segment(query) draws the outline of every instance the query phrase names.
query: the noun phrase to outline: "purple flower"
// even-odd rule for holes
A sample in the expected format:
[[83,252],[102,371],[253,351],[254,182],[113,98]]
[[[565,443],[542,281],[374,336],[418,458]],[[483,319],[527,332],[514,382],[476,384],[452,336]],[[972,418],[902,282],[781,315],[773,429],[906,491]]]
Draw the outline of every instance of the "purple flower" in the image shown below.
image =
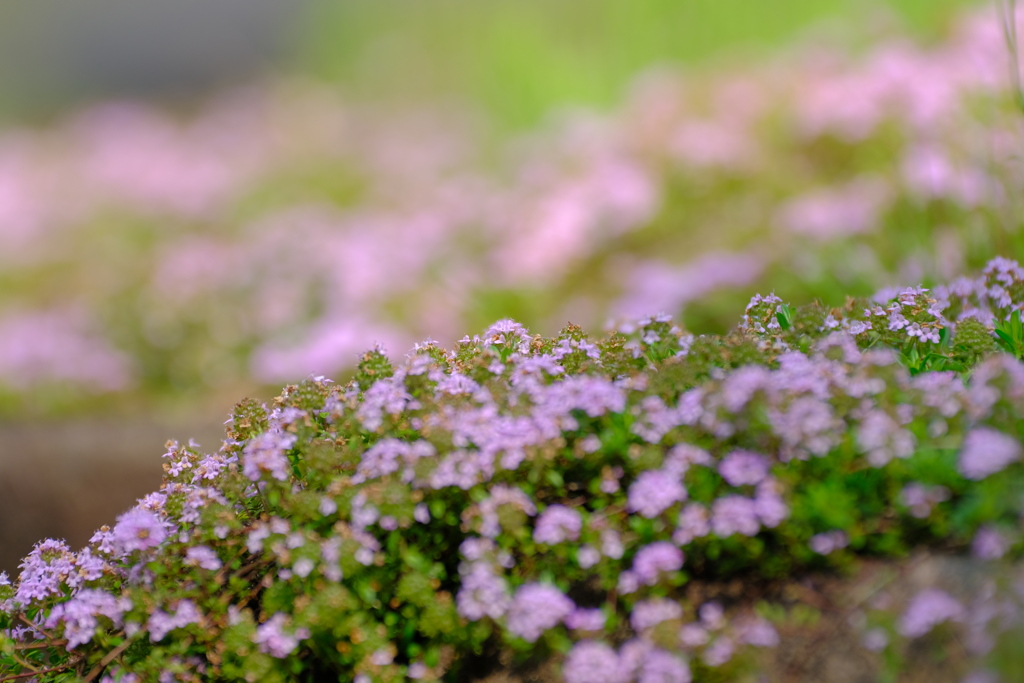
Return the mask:
[[545,631],[554,627],[573,612],[575,606],[573,602],[554,586],[531,583],[519,587],[515,593],[508,614],[507,626],[509,631],[529,642],[535,642]]
[[115,553],[115,548],[113,542],[113,536],[109,527],[104,525],[92,535],[89,540],[90,545],[95,543],[98,551],[109,555]]
[[518,488],[501,485],[492,487],[490,497],[480,503],[480,513],[482,518],[481,533],[490,538],[496,538],[501,531],[501,526],[498,511],[502,506],[508,505],[523,512],[528,515],[532,516],[536,514],[536,508],[532,500],[525,492]]
[[258,481],[264,473],[269,473],[275,480],[286,481],[289,477],[290,465],[285,453],[294,445],[297,438],[295,434],[279,431],[267,431],[253,438],[244,446],[242,459],[243,465],[243,474],[252,481]]
[[375,536],[359,529],[353,529],[352,536],[361,546],[353,555],[356,560],[365,566],[371,566],[374,562],[376,553],[380,551],[381,547],[379,542]]
[[431,518],[428,506],[424,503],[420,503],[415,506],[413,516],[416,521],[422,524],[427,524]]
[[719,630],[725,626],[725,615],[724,610],[720,603],[712,601],[704,604],[698,610],[699,617],[704,626],[710,630]]
[[663,469],[674,472],[681,478],[692,465],[713,466],[713,460],[708,452],[698,447],[686,443],[673,446],[666,455]]
[[47,628],[52,628],[59,622],[63,622],[65,627],[64,634],[68,641],[68,650],[91,640],[99,624],[98,617],[102,616],[111,620],[117,628],[121,626],[123,614],[133,606],[127,597],[117,598],[103,590],[83,589],[66,602],[55,606],[46,623]]
[[610,412],[622,412],[626,404],[626,392],[612,381],[601,377],[586,375],[568,376],[552,384],[540,387],[532,396],[535,405],[534,418],[542,422],[553,420],[567,428],[575,428],[576,422],[571,416],[572,411],[581,410],[591,417],[599,417]]
[[630,618],[631,625],[638,634],[663,622],[681,619],[683,612],[682,607],[676,602],[659,598],[638,602],[633,608]]
[[[665,413],[670,417],[680,424],[693,425],[697,423],[705,413],[702,404],[704,400],[704,389],[699,387],[690,390],[681,395],[676,409],[671,413]],[[673,455],[674,449],[668,453],[669,458],[666,461],[666,465]],[[700,450],[688,445],[684,445],[684,447]],[[636,427],[634,424],[634,432]]]
[[601,552],[591,545],[583,545],[577,552],[577,562],[582,569],[587,569],[597,564],[601,558]]
[[74,588],[81,586],[84,582],[94,580],[100,578],[104,573],[110,569],[110,565],[101,557],[94,555],[91,548],[87,547],[74,556],[72,560],[75,570],[73,574],[68,577],[68,585]]
[[576,340],[562,339],[559,343],[559,347],[553,351],[553,355],[559,360],[573,352],[574,348],[590,359],[595,360],[600,360],[601,356],[600,349],[594,344],[585,340]]
[[73,561],[74,557],[65,543],[52,539],[47,539],[38,543],[20,565],[21,571],[13,601],[22,605],[28,605],[34,600],[42,600],[51,595],[60,595],[63,591],[62,586],[75,569]]
[[672,472],[664,470],[653,470],[641,473],[637,479],[630,487],[628,493],[628,507],[631,512],[639,512],[643,517],[654,518],[673,505],[686,499],[687,493],[678,475]]
[[179,522],[186,523],[196,523],[200,521],[200,510],[213,502],[228,506],[228,501],[218,489],[211,487],[202,487],[194,486],[185,490],[186,496],[178,517]]
[[436,388],[436,392],[451,395],[457,395],[461,394],[472,395],[480,390],[480,386],[474,381],[468,377],[458,372],[453,372],[450,374],[445,374],[439,378]]
[[760,617],[749,617],[736,624],[736,637],[740,642],[757,647],[774,647],[778,645],[780,640],[776,629],[766,620]]
[[600,631],[604,629],[607,619],[605,613],[600,609],[595,609],[577,608],[565,618],[564,623],[569,628],[584,631]]
[[979,480],[1002,470],[1015,461],[1020,460],[1022,451],[1020,443],[1009,435],[989,427],[982,427],[971,430],[965,438],[960,456],[960,472],[969,479]]
[[673,544],[666,542],[655,542],[640,549],[634,558],[632,571],[643,584],[652,585],[656,583],[661,572],[669,572],[681,570],[684,562],[684,553]]
[[605,556],[612,559],[619,559],[624,555],[625,548],[618,533],[611,529],[605,529],[601,535],[601,553]]
[[620,573],[617,583],[617,589],[620,594],[625,595],[636,592],[640,585],[639,578],[635,572],[626,570]]
[[1002,558],[1010,547],[1010,542],[1005,536],[992,526],[983,526],[978,530],[973,539],[971,549],[974,556],[980,559],[990,560],[994,560]]
[[649,655],[655,648],[654,644],[648,640],[640,638],[633,638],[622,645],[619,651],[620,669],[629,681],[633,681],[642,665]]
[[297,629],[290,634],[283,629],[288,616],[279,612],[258,627],[253,637],[253,642],[258,645],[260,650],[277,658],[284,658],[294,651],[300,641],[310,637],[310,630],[303,628]]
[[619,656],[612,648],[602,642],[590,640],[585,640],[575,644],[566,657],[563,667],[563,676],[566,683],[628,683],[631,677],[623,672]]
[[652,648],[643,659],[637,678],[637,683],[691,683],[692,675],[687,663],[674,654],[658,648]]
[[684,648],[693,649],[704,645],[708,643],[710,639],[710,635],[707,629],[696,623],[690,623],[684,625],[680,630],[679,636],[680,642]]
[[271,534],[271,529],[269,525],[258,522],[247,535],[247,548],[249,552],[254,554],[262,551],[263,547],[263,541],[267,539]]
[[948,500],[951,492],[943,486],[926,486],[915,483],[905,486],[899,495],[903,503],[910,509],[912,516],[921,519],[927,518],[931,513],[932,507],[937,503]]
[[561,543],[567,540],[577,540],[582,527],[582,519],[579,512],[565,506],[556,504],[550,506],[538,517],[533,536],[535,542],[551,545]]
[[502,346],[515,349],[522,353],[528,353],[531,338],[528,330],[519,323],[511,319],[503,319],[494,323],[482,336],[485,343]]
[[189,566],[198,566],[205,569],[215,571],[221,568],[222,564],[216,553],[210,547],[203,545],[191,547],[186,551],[186,559],[185,564]]
[[722,402],[727,411],[734,414],[739,413],[751,399],[757,391],[764,389],[771,381],[771,371],[767,368],[756,365],[748,365],[738,369],[725,378],[722,384],[720,392]]
[[609,494],[613,494],[619,491],[621,487],[618,480],[623,476],[624,472],[621,467],[605,467],[602,473],[602,480],[600,486],[600,490],[604,493]]
[[507,583],[503,577],[498,576],[490,566],[481,562],[464,563],[460,570],[462,574],[462,585],[456,597],[458,614],[471,621],[477,621],[486,616],[496,620],[504,615],[508,609],[511,601],[508,595]]
[[722,635],[717,638],[703,653],[702,658],[707,665],[713,667],[718,667],[727,663],[733,656],[735,649],[735,643],[730,637]]
[[[773,409],[769,411],[769,418],[775,432],[782,440],[782,460],[792,457],[804,457],[808,454],[824,456],[837,444],[845,426],[835,415],[833,407],[827,402],[814,396],[801,396],[791,402],[786,409]],[[776,382],[792,379],[785,376],[779,377],[780,371],[776,375]],[[815,378],[811,375],[806,377],[807,381],[811,381]]]
[[946,592],[936,589],[926,589],[914,597],[900,621],[899,630],[902,635],[912,638],[920,637],[927,633],[935,626],[945,621],[960,621],[964,619],[965,613],[964,607],[956,600]]
[[413,468],[418,460],[436,455],[436,450],[430,442],[422,440],[409,443],[393,438],[386,438],[377,442],[363,454],[352,483],[356,484],[383,477],[389,474],[402,470],[402,481],[412,481],[415,475]]
[[789,510],[779,492],[779,484],[777,480],[769,478],[758,484],[754,500],[754,510],[762,524],[766,527],[771,528],[778,526],[789,514]]
[[391,415],[397,415],[408,408],[417,408],[418,404],[409,393],[404,383],[404,378],[396,376],[375,381],[362,395],[363,400],[356,412],[358,418],[364,429],[371,432],[376,431],[383,423],[383,416],[385,412]]
[[763,456],[749,451],[737,450],[726,456],[718,466],[719,473],[730,485],[736,487],[744,485],[755,485],[764,480],[768,473],[769,465],[767,461]]
[[229,464],[227,459],[223,456],[218,454],[212,454],[207,456],[196,465],[192,479],[193,484],[199,483],[203,480],[215,480]]
[[510,384],[517,387],[529,382],[536,383],[544,378],[542,373],[552,376],[561,375],[565,372],[564,367],[558,364],[558,359],[551,355],[525,356],[515,354],[511,358],[514,368],[510,378]]
[[848,545],[848,538],[845,532],[837,530],[818,534],[812,537],[809,542],[810,548],[815,552],[821,555],[827,555]]
[[884,649],[889,644],[889,637],[886,631],[881,628],[873,628],[864,633],[862,640],[864,647],[872,651],[878,652]]
[[475,562],[484,559],[487,555],[495,552],[496,546],[494,542],[488,538],[472,537],[467,537],[460,545],[460,553],[462,557],[471,562]]
[[634,433],[640,436],[650,443],[657,443],[661,441],[665,434],[681,424],[679,412],[666,406],[662,399],[657,396],[648,396],[640,401],[640,413],[632,428]]
[[706,536],[710,531],[709,515],[706,507],[698,503],[692,503],[683,508],[677,522],[677,528],[672,537],[674,542],[679,545],[685,545],[697,538]]
[[324,562],[323,573],[324,577],[331,581],[337,582],[342,580],[343,574],[339,564],[341,553],[341,539],[337,536],[324,540],[321,544],[321,558]]
[[323,496],[317,509],[321,515],[325,517],[329,517],[337,512],[337,505],[334,499],[328,496]]
[[159,609],[154,611],[147,622],[151,642],[157,642],[163,639],[169,631],[199,622],[201,616],[194,603],[189,600],[182,600],[178,603],[175,613],[171,614]]
[[380,515],[377,507],[367,502],[367,496],[362,490],[352,498],[350,505],[350,518],[352,526],[357,529],[363,530],[378,521]]
[[167,537],[166,525],[156,514],[139,508],[133,508],[119,517],[115,526],[112,531],[112,539],[124,553],[158,547]]
[[315,567],[315,562],[309,558],[298,558],[291,567],[295,575],[301,578],[305,578],[312,572]]
[[884,411],[874,408],[863,418],[857,430],[857,441],[860,447],[867,455],[868,462],[873,466],[882,467],[894,458],[906,458],[913,454],[915,446],[915,437],[911,432],[901,427],[898,421]]
[[761,527],[754,500],[738,495],[727,495],[716,500],[712,507],[712,530],[719,538],[726,538],[736,533],[748,536],[753,536],[757,534]]

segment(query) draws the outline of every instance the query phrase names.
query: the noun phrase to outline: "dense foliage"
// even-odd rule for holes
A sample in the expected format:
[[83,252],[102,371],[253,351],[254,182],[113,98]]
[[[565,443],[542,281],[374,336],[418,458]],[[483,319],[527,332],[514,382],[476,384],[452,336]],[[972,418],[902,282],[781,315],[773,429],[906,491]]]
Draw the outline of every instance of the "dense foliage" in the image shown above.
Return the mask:
[[[268,406],[247,398],[236,406],[223,447],[213,454],[173,441],[164,457],[165,483],[77,551],[46,539],[25,559],[16,582],[0,574],[0,680],[109,681],[464,680],[476,655],[504,650],[524,660],[556,661],[568,683],[722,681],[741,675],[753,651],[779,644],[777,625],[788,617],[768,602],[693,599],[686,589],[701,582],[732,580],[765,586],[802,572],[847,570],[862,557],[900,558],[921,546],[999,563],[1021,556],[1024,500],[1024,374],[1020,313],[1024,305],[1024,268],[998,258],[976,279],[964,278],[935,289],[909,288],[832,308],[819,303],[792,305],[772,295],[753,297],[739,325],[723,336],[688,334],[663,316],[641,320],[593,340],[573,324],[551,339],[533,335],[507,319],[447,350],[428,340],[395,364],[378,348],[363,355],[355,378],[344,387],[318,376],[288,387]],[[1024,619],[1021,585],[985,592],[967,604],[936,588],[882,602],[863,614],[864,646],[885,652],[893,675],[908,642],[939,629],[966,642],[977,666],[993,665],[1005,676],[1024,670],[1006,643]]]

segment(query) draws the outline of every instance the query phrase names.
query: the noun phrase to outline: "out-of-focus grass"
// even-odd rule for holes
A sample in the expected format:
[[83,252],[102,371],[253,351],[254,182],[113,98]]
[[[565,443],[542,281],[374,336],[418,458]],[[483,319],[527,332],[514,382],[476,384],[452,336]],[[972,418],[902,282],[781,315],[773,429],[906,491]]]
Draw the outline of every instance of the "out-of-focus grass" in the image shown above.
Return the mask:
[[979,0],[893,0],[884,3],[861,0],[786,0],[778,2],[753,2],[749,0],[588,0],[347,0],[314,2],[298,57],[302,68],[340,82],[358,94],[379,97],[457,96],[479,104],[504,126],[519,128],[533,125],[554,107],[580,105],[604,107],[617,100],[628,81],[644,68],[664,61],[695,65],[740,50],[752,58],[768,55],[810,28],[828,22],[828,32],[861,34],[896,22],[925,37],[940,30],[957,9],[980,4]]

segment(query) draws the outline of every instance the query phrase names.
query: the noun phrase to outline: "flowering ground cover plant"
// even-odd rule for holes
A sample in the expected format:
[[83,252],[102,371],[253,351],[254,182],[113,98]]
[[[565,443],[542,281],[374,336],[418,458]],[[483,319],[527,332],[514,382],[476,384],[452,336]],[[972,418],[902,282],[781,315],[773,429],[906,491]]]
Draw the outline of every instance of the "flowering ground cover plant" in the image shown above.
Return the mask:
[[1002,566],[1008,578],[963,601],[937,588],[874,601],[859,614],[865,646],[884,654],[885,676],[897,676],[910,643],[922,638],[966,644],[972,680],[1018,680],[1024,664],[1011,642],[1024,628],[1024,576],[1015,560],[1022,553],[1024,371],[1016,334],[1024,301],[1024,267],[998,258],[979,276],[930,291],[913,287],[840,307],[788,304],[771,295],[753,297],[740,323],[725,336],[689,335],[663,315],[624,325],[598,340],[571,324],[553,339],[534,336],[508,319],[446,351],[428,340],[395,364],[378,348],[364,354],[354,378],[343,387],[319,376],[288,387],[268,406],[250,398],[237,404],[219,452],[171,442],[164,456],[164,484],[75,552],[58,540],[42,540],[24,561],[16,581],[0,574],[0,681],[470,680],[481,660],[502,651],[520,662],[548,661],[567,683],[729,681],[748,672],[760,650],[777,646],[790,613],[770,600],[704,599],[694,586],[738,580],[770,597],[770,587],[802,572],[847,572],[865,557],[902,558],[917,547],[967,555]]

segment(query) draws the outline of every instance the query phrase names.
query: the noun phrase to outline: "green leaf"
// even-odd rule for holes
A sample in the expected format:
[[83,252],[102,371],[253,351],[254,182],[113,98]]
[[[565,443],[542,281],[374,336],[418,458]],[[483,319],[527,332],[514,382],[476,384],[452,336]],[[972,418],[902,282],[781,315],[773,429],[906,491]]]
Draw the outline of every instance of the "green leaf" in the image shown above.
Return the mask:
[[996,335],[1007,345],[1012,346],[1014,341],[1013,338],[1001,329],[997,327],[995,330]]
[[781,304],[778,308],[776,314],[776,318],[782,330],[786,331],[792,328],[793,313],[791,307],[787,304]]

